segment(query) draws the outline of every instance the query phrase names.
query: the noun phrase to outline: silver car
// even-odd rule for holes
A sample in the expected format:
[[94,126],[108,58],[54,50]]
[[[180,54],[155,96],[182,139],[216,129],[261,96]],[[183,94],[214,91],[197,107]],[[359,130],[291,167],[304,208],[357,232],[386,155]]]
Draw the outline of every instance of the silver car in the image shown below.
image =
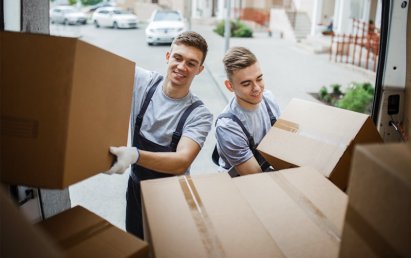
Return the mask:
[[139,20],[137,16],[121,8],[115,7],[101,7],[94,12],[92,16],[92,20],[94,24],[97,28],[101,26],[103,27],[122,28],[138,28]]
[[87,22],[87,15],[76,8],[72,6],[58,6],[50,9],[50,19],[51,23],[61,23],[66,25],[71,24],[71,25],[78,24],[86,24]]
[[145,31],[146,41],[148,45],[152,45],[158,43],[172,43],[172,42],[176,36],[187,29],[186,26],[185,20],[181,14],[177,11],[173,10],[155,10],[151,16],[150,21]]

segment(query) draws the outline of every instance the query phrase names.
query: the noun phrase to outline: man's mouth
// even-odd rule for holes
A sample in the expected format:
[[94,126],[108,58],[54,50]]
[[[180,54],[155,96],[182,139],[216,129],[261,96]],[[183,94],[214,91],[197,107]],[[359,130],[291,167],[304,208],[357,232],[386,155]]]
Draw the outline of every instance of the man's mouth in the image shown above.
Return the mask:
[[185,78],[185,75],[179,72],[173,71],[175,72],[173,72],[176,78],[179,79]]

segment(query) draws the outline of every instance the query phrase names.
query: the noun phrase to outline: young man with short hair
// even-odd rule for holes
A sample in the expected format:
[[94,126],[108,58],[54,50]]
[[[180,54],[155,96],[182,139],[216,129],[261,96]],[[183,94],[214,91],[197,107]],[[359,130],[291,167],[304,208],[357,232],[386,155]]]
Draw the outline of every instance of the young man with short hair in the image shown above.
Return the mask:
[[249,50],[243,47],[232,47],[225,55],[223,61],[227,77],[224,83],[227,89],[235,94],[234,96],[217,119],[216,124],[216,132],[217,144],[216,149],[220,157],[216,157],[216,151],[213,155],[216,162],[218,158],[218,165],[224,170],[228,170],[231,176],[250,174],[261,172],[267,170],[269,166],[256,149],[257,146],[268,131],[275,122],[280,113],[279,106],[275,101],[271,92],[264,89],[263,75],[261,71],[259,63],[255,55]]
[[156,72],[148,71],[137,67],[136,71],[130,123],[131,127],[132,147],[110,147],[110,152],[117,156],[117,161],[107,173],[123,173],[132,164],[132,169],[128,183],[126,215],[126,230],[143,239],[140,180],[152,179],[184,174],[189,172],[190,165],[198,154],[211,128],[213,117],[210,112],[190,89],[194,77],[202,72],[204,68],[203,64],[207,54],[208,48],[206,41],[202,36],[194,32],[184,32],[173,40],[170,51],[166,53],[167,73],[165,77]]

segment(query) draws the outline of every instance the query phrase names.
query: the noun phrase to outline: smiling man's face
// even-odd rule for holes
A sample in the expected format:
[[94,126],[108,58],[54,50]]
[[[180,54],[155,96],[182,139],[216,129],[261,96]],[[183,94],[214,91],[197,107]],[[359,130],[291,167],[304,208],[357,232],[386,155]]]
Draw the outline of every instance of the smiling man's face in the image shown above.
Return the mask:
[[176,45],[176,44],[172,46],[171,52],[167,52],[166,59],[168,64],[167,71],[167,77],[170,82],[175,86],[184,86],[189,87],[193,79],[197,75],[202,71],[204,67],[201,63],[203,58],[203,53],[198,49],[194,47],[183,45],[185,44]]

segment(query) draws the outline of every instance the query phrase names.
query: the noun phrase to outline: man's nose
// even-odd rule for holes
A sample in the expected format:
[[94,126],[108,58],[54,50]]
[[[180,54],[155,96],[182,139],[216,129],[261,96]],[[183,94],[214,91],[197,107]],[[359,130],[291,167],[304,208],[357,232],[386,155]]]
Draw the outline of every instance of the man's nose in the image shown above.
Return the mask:
[[177,68],[182,70],[185,69],[186,66],[184,61],[180,62],[179,62],[177,66]]
[[253,82],[253,86],[252,90],[255,91],[260,91],[262,87],[256,82]]

